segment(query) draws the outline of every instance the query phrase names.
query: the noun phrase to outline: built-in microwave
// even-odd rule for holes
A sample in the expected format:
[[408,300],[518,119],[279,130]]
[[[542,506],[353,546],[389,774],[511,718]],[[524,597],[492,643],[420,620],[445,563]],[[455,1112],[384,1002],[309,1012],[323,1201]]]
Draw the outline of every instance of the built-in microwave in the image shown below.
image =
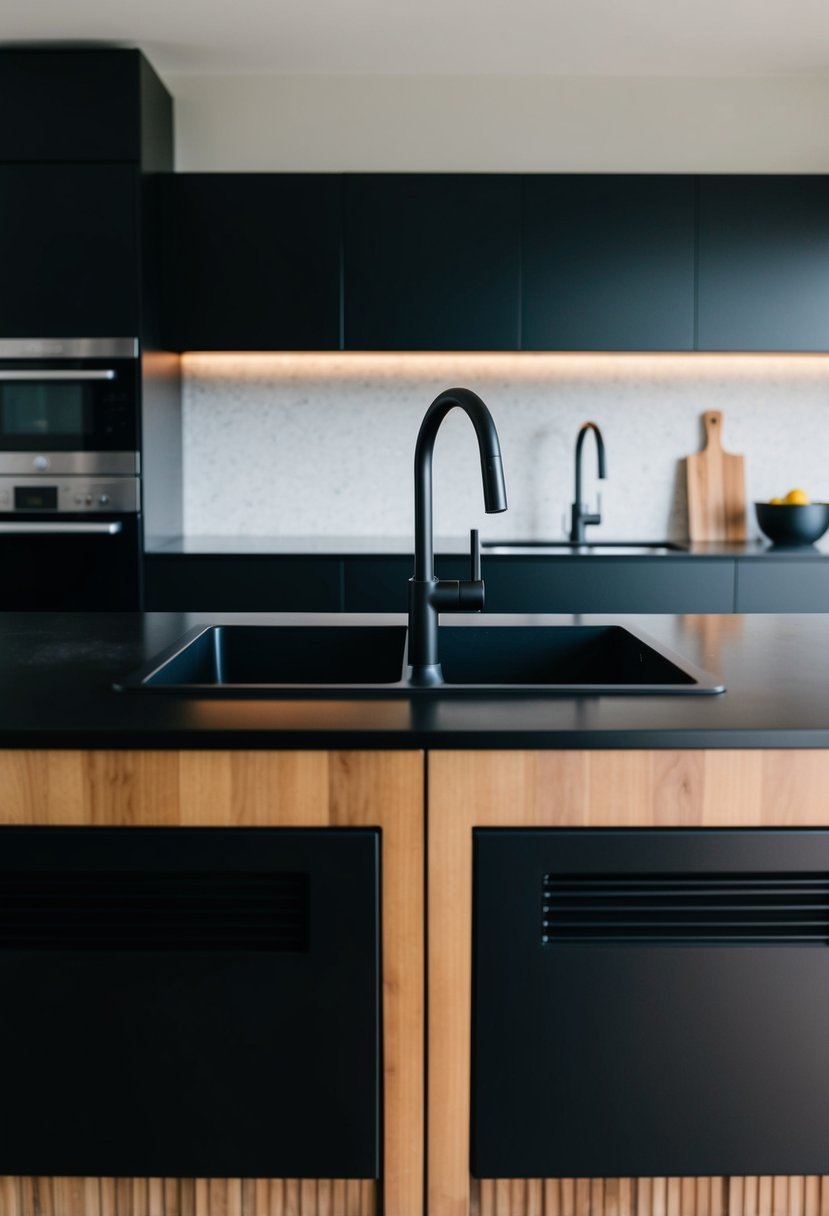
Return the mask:
[[127,610],[140,608],[142,533],[139,432],[140,370],[137,339],[28,339],[0,339],[0,610]]
[[135,338],[93,339],[37,339],[0,339],[0,453],[3,473],[24,474],[54,473],[136,475],[139,471],[139,377],[138,344]]

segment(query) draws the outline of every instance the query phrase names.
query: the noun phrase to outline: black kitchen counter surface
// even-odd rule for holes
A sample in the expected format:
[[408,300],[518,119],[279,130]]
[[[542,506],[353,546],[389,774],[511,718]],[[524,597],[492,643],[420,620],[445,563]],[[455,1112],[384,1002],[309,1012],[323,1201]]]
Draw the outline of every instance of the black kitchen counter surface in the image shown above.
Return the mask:
[[529,616],[453,618],[444,628],[472,628],[496,624],[623,624],[663,644],[689,662],[721,676],[728,690],[719,696],[443,696],[380,700],[209,699],[162,692],[114,692],[112,683],[150,660],[195,625],[205,623],[298,624],[402,624],[404,616],[340,614],[20,614],[0,614],[0,746],[7,748],[387,748],[750,748],[829,747],[829,615],[796,615],[592,617]]
[[[404,557],[413,554],[412,538],[367,536],[362,537],[190,535],[148,542],[147,552],[153,556],[248,556],[265,555],[291,557]],[[652,554],[609,553],[605,550],[598,553],[585,552],[576,554],[563,549],[551,553],[542,548],[534,555],[545,560],[582,560],[586,557],[611,561],[640,560],[644,557],[659,561],[697,558],[739,560],[768,558],[829,559],[829,534],[814,546],[792,547],[775,546],[763,539],[754,539],[743,542],[675,542],[685,547]],[[469,535],[462,537],[436,537],[435,552],[444,557],[465,558],[469,551]],[[484,531],[481,540],[494,543],[515,542],[521,538],[505,533],[502,539]],[[511,555],[502,551],[494,553],[483,548],[484,560],[509,560]],[[601,537],[591,532],[589,540],[597,544],[620,544],[619,538]],[[639,537],[628,543],[660,543],[664,538]],[[561,544],[564,538],[550,537],[551,544]],[[527,549],[521,549],[520,557],[532,556]],[[530,543],[536,547],[540,542],[535,537]]]

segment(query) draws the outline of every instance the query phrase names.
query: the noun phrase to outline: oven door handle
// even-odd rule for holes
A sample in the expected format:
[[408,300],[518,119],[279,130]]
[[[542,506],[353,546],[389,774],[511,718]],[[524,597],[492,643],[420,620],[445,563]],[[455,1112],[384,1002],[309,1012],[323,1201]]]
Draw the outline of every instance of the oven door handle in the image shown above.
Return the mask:
[[114,536],[122,532],[122,521],[53,523],[44,521],[30,522],[0,522],[0,536],[23,535],[49,535],[60,536],[85,535]]
[[113,369],[83,370],[42,370],[24,369],[16,370],[0,369],[0,381],[111,381],[116,379],[118,373]]

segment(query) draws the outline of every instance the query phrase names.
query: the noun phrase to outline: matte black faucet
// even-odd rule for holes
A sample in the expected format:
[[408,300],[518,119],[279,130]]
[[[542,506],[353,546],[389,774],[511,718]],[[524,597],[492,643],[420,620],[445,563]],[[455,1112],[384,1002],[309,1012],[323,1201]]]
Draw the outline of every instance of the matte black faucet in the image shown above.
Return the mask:
[[438,621],[440,612],[481,611],[484,605],[484,586],[480,570],[480,553],[477,531],[471,532],[471,577],[469,581],[437,580],[434,571],[432,504],[432,458],[437,432],[446,414],[456,405],[466,412],[475,428],[480,454],[485,509],[487,513],[504,512],[507,506],[499,440],[492,416],[483,401],[472,391],[461,387],[443,391],[433,402],[424,416],[417,439],[414,464],[415,486],[415,559],[414,576],[409,582],[408,677],[411,684],[421,686],[441,685],[443,678],[438,653]]
[[581,544],[585,543],[585,525],[601,524],[601,515],[599,509],[591,515],[582,502],[581,477],[581,457],[585,436],[591,429],[595,434],[597,449],[599,479],[605,479],[606,475],[605,450],[602,434],[597,424],[589,420],[581,426],[577,439],[575,453],[575,500],[571,509],[571,527],[569,538],[572,543]]

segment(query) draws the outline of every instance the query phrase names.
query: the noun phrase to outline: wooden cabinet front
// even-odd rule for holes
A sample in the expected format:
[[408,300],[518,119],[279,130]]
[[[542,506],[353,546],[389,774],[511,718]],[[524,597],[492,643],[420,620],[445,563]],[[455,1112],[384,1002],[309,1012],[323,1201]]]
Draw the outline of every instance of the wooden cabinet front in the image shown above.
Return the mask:
[[470,1109],[473,1008],[473,833],[476,828],[793,828],[826,826],[829,821],[825,793],[829,779],[829,753],[822,751],[664,751],[434,752],[429,755],[428,914],[428,1216],[716,1216],[821,1216],[829,1199],[829,1177],[797,1176],[614,1178],[472,1178],[470,1171]]
[[[379,1208],[405,1216],[422,1216],[423,1150],[423,803],[423,754],[418,752],[77,752],[7,751],[0,754],[0,824],[51,827],[164,827],[375,828],[381,831],[383,1122],[382,1175],[379,1184],[371,1178],[222,1178],[0,1177],[0,1212],[60,1211],[61,1216],[118,1216],[128,1210],[146,1216],[222,1216],[233,1210],[240,1216],[271,1216],[274,1211],[307,1213],[311,1216],[372,1216]],[[275,1104],[285,1096],[273,1093]]]

